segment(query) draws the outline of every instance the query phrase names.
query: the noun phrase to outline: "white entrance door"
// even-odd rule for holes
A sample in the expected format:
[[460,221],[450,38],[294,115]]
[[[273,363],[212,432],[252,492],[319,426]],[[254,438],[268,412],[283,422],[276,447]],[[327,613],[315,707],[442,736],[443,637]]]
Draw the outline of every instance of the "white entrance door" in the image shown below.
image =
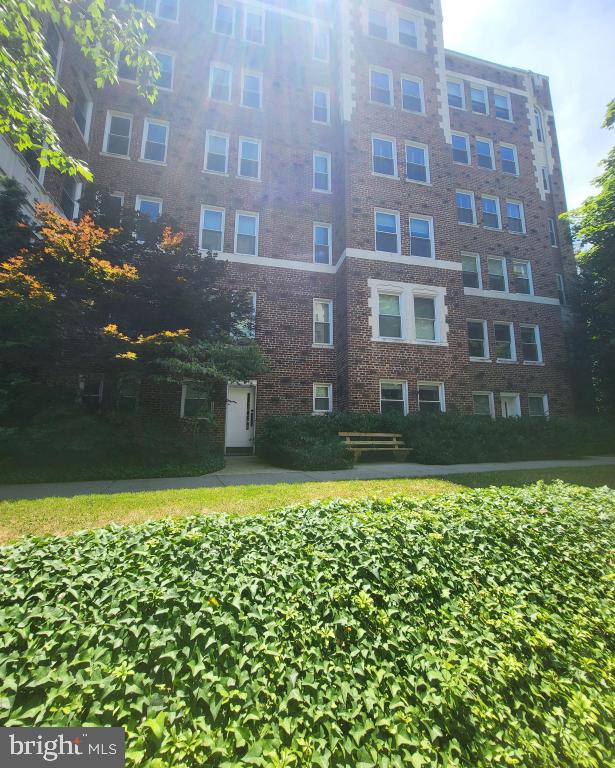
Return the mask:
[[228,385],[226,416],[226,435],[225,444],[227,453],[251,453],[254,446],[255,412],[256,387],[249,385]]
[[518,394],[506,393],[502,393],[501,398],[502,416],[505,418],[517,418],[521,416],[520,402],[520,398]]

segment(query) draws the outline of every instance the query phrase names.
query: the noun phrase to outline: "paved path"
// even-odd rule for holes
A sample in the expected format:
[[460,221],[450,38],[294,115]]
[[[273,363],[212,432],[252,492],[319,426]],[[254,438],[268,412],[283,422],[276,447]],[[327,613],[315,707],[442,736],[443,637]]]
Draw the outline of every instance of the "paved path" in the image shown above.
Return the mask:
[[30,499],[50,497],[69,497],[81,495],[129,493],[133,492],[249,485],[291,484],[326,481],[431,477],[470,473],[481,473],[508,470],[526,470],[605,465],[615,465],[615,457],[590,457],[586,459],[449,465],[424,465],[413,463],[384,463],[360,464],[349,470],[319,471],[306,472],[281,469],[266,464],[254,457],[228,457],[226,467],[221,471],[198,477],[51,483],[0,486],[0,500],[15,499]]

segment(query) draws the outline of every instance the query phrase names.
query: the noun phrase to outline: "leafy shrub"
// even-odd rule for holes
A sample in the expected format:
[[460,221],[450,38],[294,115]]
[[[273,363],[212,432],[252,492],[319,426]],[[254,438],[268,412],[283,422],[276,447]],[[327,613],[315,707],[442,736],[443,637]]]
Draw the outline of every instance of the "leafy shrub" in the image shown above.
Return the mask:
[[207,765],[302,766],[473,766],[593,767],[610,765],[613,712],[612,637],[608,632],[612,614],[609,552],[614,542],[615,491],[592,490],[559,484],[518,489],[486,489],[416,501],[408,499],[341,501],[290,508],[273,515],[236,518],[210,516],[91,531],[64,538],[32,538],[0,551],[0,725],[120,725],[127,730],[127,766]]
[[[402,433],[407,446],[413,449],[407,460],[429,464],[447,464],[479,462],[574,458],[592,454],[615,453],[615,429],[605,421],[555,418],[491,419],[453,414],[415,414],[408,416],[393,414],[338,414],[317,418],[309,416],[274,417],[267,420],[259,446],[259,453],[267,460],[277,465],[297,469],[335,469],[348,466],[352,455],[346,454],[336,462],[341,443],[337,433],[342,431]],[[310,450],[311,443],[318,443],[318,450]],[[374,454],[381,460],[389,454]]]

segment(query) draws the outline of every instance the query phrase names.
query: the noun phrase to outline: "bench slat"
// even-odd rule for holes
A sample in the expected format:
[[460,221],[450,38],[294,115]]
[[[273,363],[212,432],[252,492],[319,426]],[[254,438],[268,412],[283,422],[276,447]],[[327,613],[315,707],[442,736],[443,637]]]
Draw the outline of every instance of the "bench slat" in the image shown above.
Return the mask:
[[341,432],[337,434],[341,437],[369,437],[398,438],[402,438],[404,435],[397,433],[373,433],[351,432]]
[[383,446],[388,445],[395,447],[396,446],[402,446],[403,444],[398,441],[361,441],[354,440],[352,441],[348,441],[347,444],[350,445],[362,446],[367,445]]

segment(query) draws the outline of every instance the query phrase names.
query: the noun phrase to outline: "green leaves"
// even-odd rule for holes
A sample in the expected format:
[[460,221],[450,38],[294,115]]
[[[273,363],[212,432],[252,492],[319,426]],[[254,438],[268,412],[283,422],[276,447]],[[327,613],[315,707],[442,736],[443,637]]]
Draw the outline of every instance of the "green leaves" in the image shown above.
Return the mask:
[[558,485],[517,489],[487,489],[418,501],[397,497],[386,501],[328,502],[241,519],[211,516],[92,531],[63,538],[32,538],[0,551],[0,725],[121,725],[127,730],[127,766],[212,765],[445,768],[511,766],[596,768],[609,763],[613,736],[612,603],[614,582],[608,554],[613,546],[614,491]]

